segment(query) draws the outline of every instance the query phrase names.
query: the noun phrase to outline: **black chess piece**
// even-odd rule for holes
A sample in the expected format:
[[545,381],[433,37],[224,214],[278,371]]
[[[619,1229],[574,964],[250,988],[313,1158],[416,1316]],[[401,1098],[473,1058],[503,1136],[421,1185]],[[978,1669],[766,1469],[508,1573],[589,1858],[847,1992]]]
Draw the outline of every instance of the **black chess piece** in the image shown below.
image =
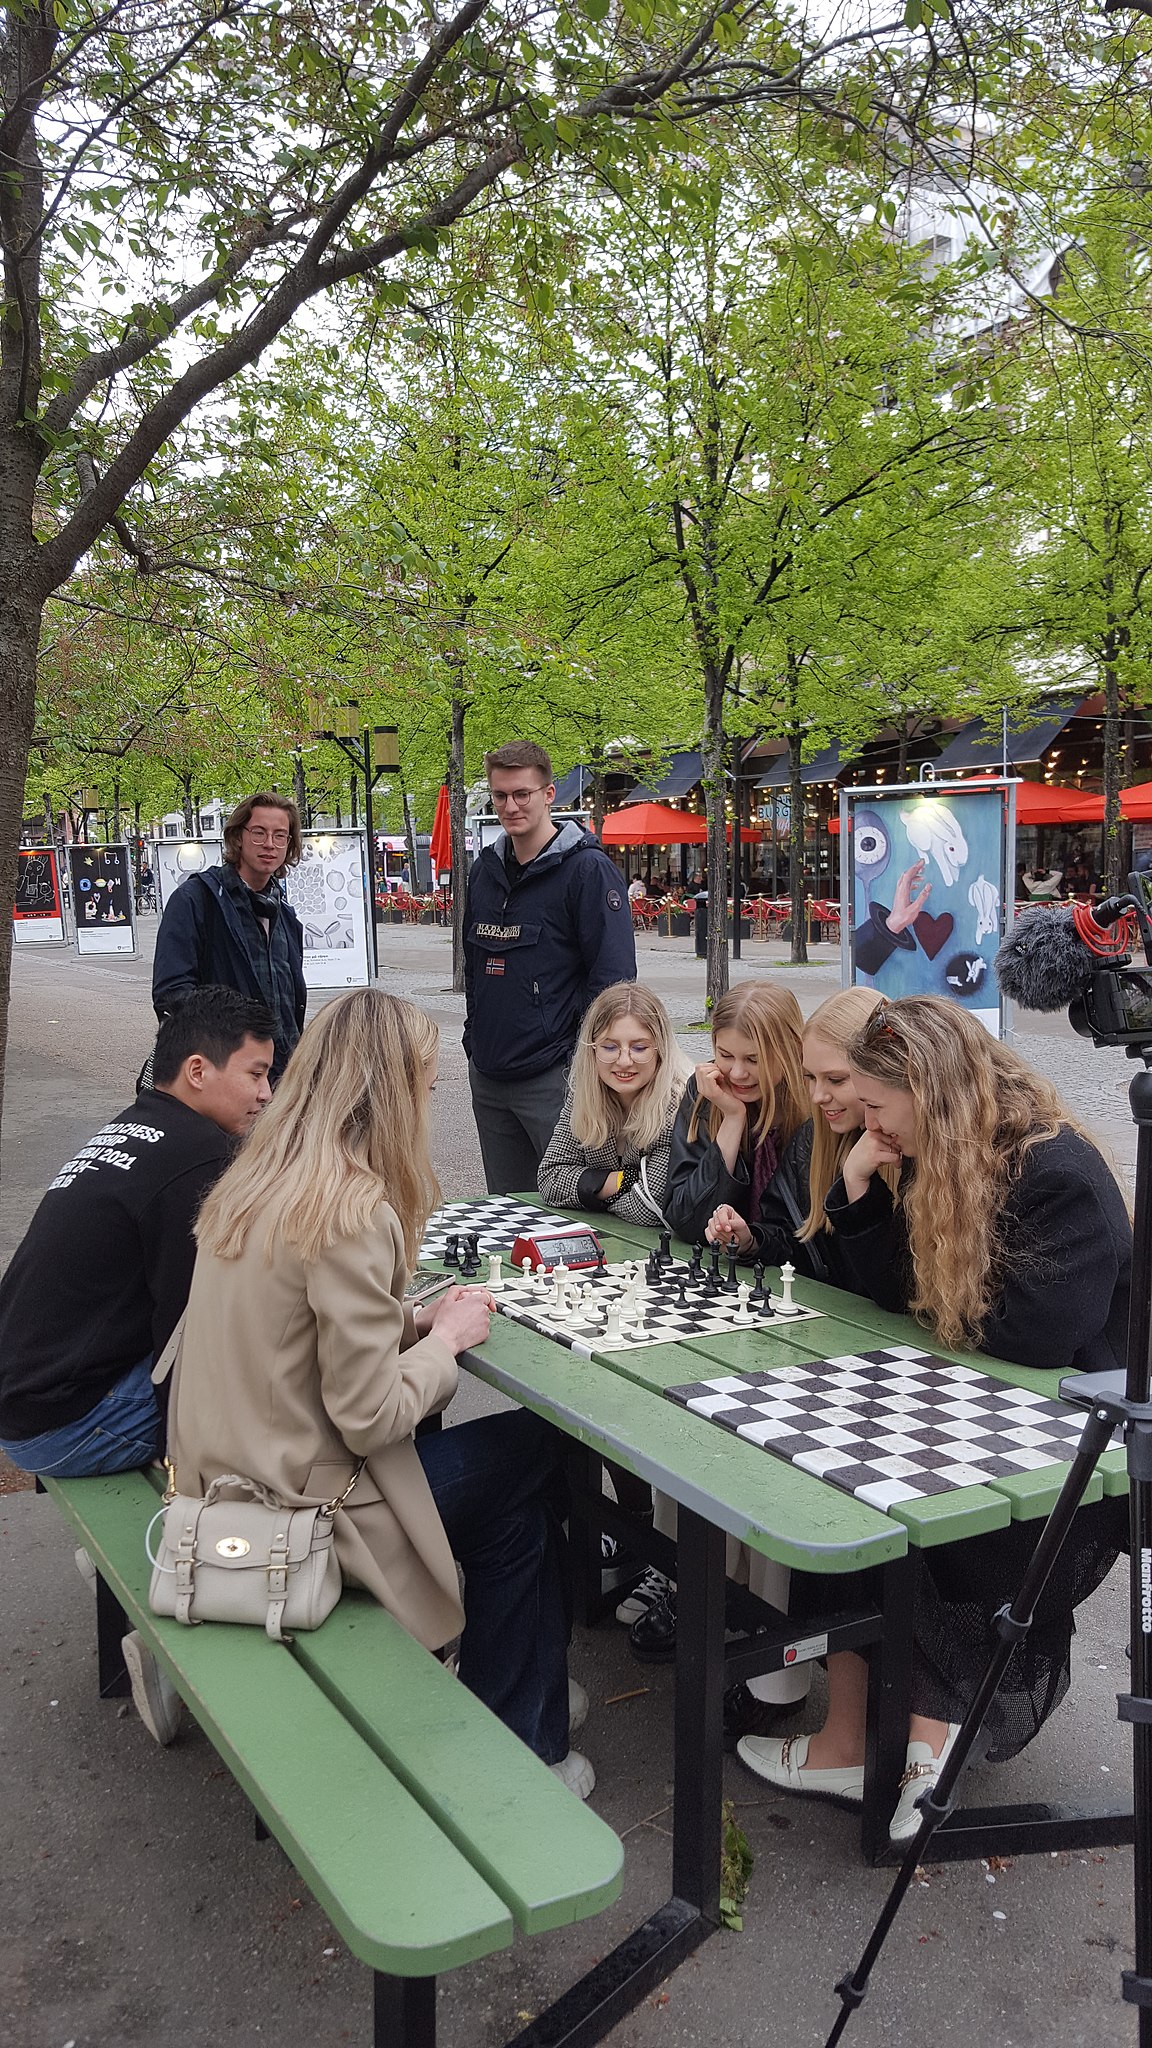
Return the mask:
[[671,1232],[666,1226],[661,1228],[659,1235],[658,1256],[660,1265],[665,1266],[672,1263],[671,1246]]
[[688,1270],[689,1278],[694,1282],[700,1279],[703,1273],[703,1258],[706,1248],[706,1240],[702,1239],[693,1244],[691,1259]]
[[442,1260],[445,1267],[457,1267],[460,1262],[460,1238],[458,1233],[454,1233],[446,1237]]
[[463,1256],[460,1261],[459,1269],[462,1279],[472,1279],[479,1271],[479,1254],[478,1235],[469,1234],[464,1237],[463,1248]]
[[755,1284],[749,1298],[749,1305],[758,1307],[769,1300],[769,1293],[765,1285],[765,1265],[763,1261],[756,1261],[754,1268],[754,1276]]
[[677,1285],[677,1294],[678,1304],[681,1309],[687,1308],[687,1298],[688,1282],[687,1275],[683,1274],[680,1278]]
[[662,1275],[658,1252],[655,1248],[650,1252],[645,1265],[645,1275],[646,1283],[650,1286],[657,1286],[661,1283]]
[[735,1233],[728,1239],[727,1254],[727,1275],[725,1284],[728,1289],[736,1289],[739,1283],[738,1266],[739,1245]]
[[607,1268],[607,1264],[603,1245],[597,1241],[597,1259],[595,1271],[598,1275],[605,1275]]

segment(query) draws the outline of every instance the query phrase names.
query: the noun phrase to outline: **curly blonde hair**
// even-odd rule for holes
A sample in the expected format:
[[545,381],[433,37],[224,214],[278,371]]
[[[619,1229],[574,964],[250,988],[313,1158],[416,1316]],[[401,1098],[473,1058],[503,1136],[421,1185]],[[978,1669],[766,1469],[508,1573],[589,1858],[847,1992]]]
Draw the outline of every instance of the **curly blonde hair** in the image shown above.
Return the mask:
[[199,1249],[223,1259],[239,1258],[254,1227],[262,1227],[266,1257],[281,1240],[309,1264],[335,1243],[363,1231],[382,1202],[388,1201],[401,1222],[408,1266],[414,1265],[427,1216],[440,1198],[430,1159],[428,1074],[438,1053],[437,1025],[412,1004],[371,987],[336,997],[309,1023],[294,1050],[277,1091],[239,1153],[206,1198],[194,1228]]
[[[789,990],[753,980],[728,991],[716,1004],[711,1025],[713,1045],[720,1031],[735,1030],[749,1039],[755,1046],[759,1072],[764,1084],[752,1132],[744,1140],[758,1147],[771,1130],[776,1129],[781,1152],[796,1130],[811,1116],[802,1070],[802,1016],[796,998]],[[688,1133],[690,1142],[696,1138],[705,1105],[708,1110],[708,1136],[715,1140],[723,1119],[721,1108],[700,1098],[694,1106]],[[777,1085],[768,1078],[777,1067],[781,1077]]]
[[[809,1172],[809,1210],[803,1226],[796,1234],[799,1241],[806,1242],[822,1231],[830,1232],[832,1227],[824,1211],[825,1196],[841,1173],[845,1156],[859,1137],[859,1128],[836,1134],[823,1116],[814,1114],[812,1145]],[[882,998],[876,990],[859,986],[839,991],[819,1005],[804,1025],[804,1039],[819,1038],[842,1052],[848,1065],[849,1050]],[[900,1174],[897,1167],[881,1168],[882,1177],[895,1195]],[[861,1108],[860,1125],[864,1122]]]
[[978,1346],[984,1326],[1003,1290],[1002,1217],[1006,1199],[1028,1151],[1068,1127],[1086,1134],[1067,1111],[1056,1090],[962,1008],[937,997],[910,997],[879,1004],[849,1049],[850,1064],[861,1074],[910,1093],[916,1113],[917,1151],[899,1197],[905,1212],[913,1278],[910,1311],[948,1346]]

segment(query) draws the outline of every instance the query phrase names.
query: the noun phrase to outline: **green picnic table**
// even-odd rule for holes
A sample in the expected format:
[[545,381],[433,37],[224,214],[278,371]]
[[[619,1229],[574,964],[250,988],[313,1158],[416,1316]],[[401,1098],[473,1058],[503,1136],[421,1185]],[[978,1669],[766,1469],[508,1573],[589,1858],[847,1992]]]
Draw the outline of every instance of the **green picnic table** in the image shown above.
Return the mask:
[[[921,1327],[864,1299],[797,1277],[795,1299],[822,1312],[819,1318],[618,1350],[598,1350],[593,1336],[588,1357],[505,1317],[495,1317],[486,1345],[461,1361],[487,1383],[550,1419],[570,1439],[579,1506],[593,1540],[583,1543],[586,1583],[598,1575],[600,1526],[613,1528],[641,1554],[670,1563],[670,1545],[636,1531],[602,1493],[602,1460],[616,1462],[677,1501],[677,1633],[672,1897],[657,1922],[637,1931],[631,1952],[646,1963],[667,1939],[671,1920],[680,1954],[702,1939],[718,1919],[723,1689],[735,1679],[848,1648],[867,1654],[870,1672],[862,1852],[869,1863],[893,1859],[887,1830],[905,1760],[916,1582],[924,1552],[1024,1521],[1042,1522],[1054,1502],[1067,1467],[1055,1466],[878,1509],[665,1399],[665,1389],[722,1372],[763,1371],[895,1343],[925,1344]],[[725,1534],[786,1567],[817,1575],[839,1575],[876,1567],[876,1604],[821,1616],[818,1625],[801,1624],[736,1594],[768,1627],[747,1642],[725,1646]],[[971,1857],[1131,1840],[1132,1812],[1034,1801],[1026,1806],[960,1810],[934,1838],[934,1856]],[[572,1211],[572,1220],[594,1230],[609,1262],[645,1257],[656,1241],[655,1229]],[[980,1357],[978,1366],[992,1377],[1056,1397],[1060,1378]],[[1126,1490],[1123,1452],[1108,1452],[1088,1491],[1086,1501]],[[687,1259],[691,1247],[673,1244],[673,1255]],[[940,1353],[971,1365],[970,1354]]]

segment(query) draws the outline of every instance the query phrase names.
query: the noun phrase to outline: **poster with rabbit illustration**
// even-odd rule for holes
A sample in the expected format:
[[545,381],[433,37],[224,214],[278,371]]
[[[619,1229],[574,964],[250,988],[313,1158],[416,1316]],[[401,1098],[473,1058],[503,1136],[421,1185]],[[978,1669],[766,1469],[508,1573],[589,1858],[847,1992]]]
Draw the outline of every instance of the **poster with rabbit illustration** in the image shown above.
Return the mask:
[[874,986],[887,997],[930,994],[960,1002],[996,1036],[1003,1035],[1002,1007],[991,965],[1004,929],[1005,885],[1014,838],[1015,784],[1007,781],[962,784],[931,783],[845,790],[841,798],[846,983]]

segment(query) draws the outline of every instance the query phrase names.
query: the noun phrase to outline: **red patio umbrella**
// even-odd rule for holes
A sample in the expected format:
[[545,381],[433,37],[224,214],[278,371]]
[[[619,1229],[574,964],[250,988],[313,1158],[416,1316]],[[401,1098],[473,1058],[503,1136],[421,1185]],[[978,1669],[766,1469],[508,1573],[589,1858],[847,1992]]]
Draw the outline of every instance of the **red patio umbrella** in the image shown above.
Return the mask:
[[451,870],[451,837],[448,785],[442,784],[438,795],[430,842],[430,860],[434,886],[438,881],[440,874]]
[[[1018,783],[1016,789],[1016,821],[1018,826],[1044,826],[1058,823],[1079,824],[1102,823],[1104,818],[1104,799],[1100,794],[1038,782],[1025,780]],[[947,799],[950,784],[942,782],[924,786],[925,793]],[[1146,810],[1128,814],[1152,817],[1152,785],[1148,785],[1149,801]],[[840,833],[839,817],[829,819],[829,832],[834,835]],[[1132,796],[1138,792],[1124,792]]]
[[1122,814],[1131,821],[1152,819],[1152,783],[1143,783],[1121,791],[1120,801]]
[[601,836],[604,845],[641,845],[702,844],[708,839],[705,817],[651,802],[644,802],[623,808],[606,818]]

